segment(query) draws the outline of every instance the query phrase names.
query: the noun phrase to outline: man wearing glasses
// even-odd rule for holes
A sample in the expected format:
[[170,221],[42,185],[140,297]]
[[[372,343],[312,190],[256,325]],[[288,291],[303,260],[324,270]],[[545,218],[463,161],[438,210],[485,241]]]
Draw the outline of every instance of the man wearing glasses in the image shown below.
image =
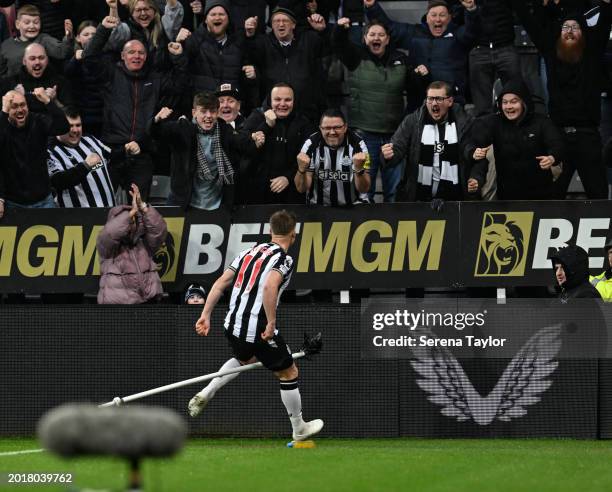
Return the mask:
[[[391,138],[391,142],[382,146],[381,150],[386,166],[396,166],[406,157],[406,162],[401,183],[398,189],[398,201],[416,201],[451,200],[462,200],[467,192],[467,188],[460,145],[472,121],[459,105],[454,105],[451,85],[442,81],[431,82],[427,89],[425,102],[422,107],[405,118]],[[476,187],[471,193],[478,192]],[[468,183],[473,182],[471,178]]]
[[603,0],[596,23],[587,23],[582,13],[567,14],[560,26],[552,16],[559,8],[551,2],[546,7],[536,3],[530,11],[523,0],[513,0],[513,4],[529,36],[544,58],[546,65],[550,117],[563,133],[567,151],[563,164],[563,171],[557,182],[557,199],[564,199],[573,174],[577,170],[589,199],[606,199],[608,194],[606,171],[602,159],[602,144],[598,128],[601,121],[601,99],[603,72],[603,59],[612,21],[612,11],[609,0]]
[[367,195],[370,185],[370,177],[368,172],[370,161],[366,145],[362,138],[352,131],[348,130],[345,117],[341,111],[336,109],[327,109],[320,119],[319,131],[310,136],[303,145],[297,157],[298,168],[294,181],[297,191],[306,194],[307,203],[312,205],[335,206],[350,206],[367,200]]

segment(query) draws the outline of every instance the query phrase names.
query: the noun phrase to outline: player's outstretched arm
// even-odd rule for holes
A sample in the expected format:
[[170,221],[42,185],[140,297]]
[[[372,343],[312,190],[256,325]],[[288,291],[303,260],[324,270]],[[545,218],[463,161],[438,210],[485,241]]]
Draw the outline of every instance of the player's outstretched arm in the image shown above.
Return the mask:
[[210,318],[214,308],[221,298],[224,292],[232,283],[234,278],[235,271],[229,267],[214,283],[207,297],[206,302],[201,315],[197,321],[195,327],[196,331],[199,335],[206,336],[208,335],[210,328]]

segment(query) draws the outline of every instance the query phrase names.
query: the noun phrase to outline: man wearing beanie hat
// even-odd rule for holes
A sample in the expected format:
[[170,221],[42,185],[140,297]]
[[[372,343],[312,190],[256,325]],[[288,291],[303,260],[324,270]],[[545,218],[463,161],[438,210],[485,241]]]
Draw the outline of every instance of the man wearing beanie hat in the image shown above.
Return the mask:
[[204,22],[192,35],[187,29],[182,29],[177,37],[177,41],[185,43],[185,53],[189,61],[189,71],[192,83],[192,90],[194,94],[203,91],[215,92],[221,83],[229,83],[247,93],[255,89],[255,72],[252,66],[246,63],[241,37],[232,33],[231,29],[230,6],[228,0],[208,0],[205,5],[204,12]]
[[602,160],[602,144],[598,128],[601,121],[600,95],[602,91],[603,59],[612,22],[612,8],[609,0],[602,1],[598,18],[593,25],[588,25],[582,13],[566,15],[560,24],[550,15],[557,10],[552,6],[543,7],[536,1],[531,11],[525,4],[524,0],[513,0],[513,4],[529,36],[544,58],[546,67],[550,117],[564,134],[567,153],[563,163],[563,171],[557,182],[557,199],[564,199],[573,174],[576,169],[589,199],[606,199],[608,194],[606,170]]
[[[444,0],[430,0],[424,20],[418,24],[411,24],[395,22],[390,19],[376,0],[363,0],[369,21],[376,20],[385,25],[391,34],[391,42],[398,48],[408,50],[411,62],[419,69],[426,68],[431,75],[431,80],[448,82],[454,90],[456,103],[464,104],[467,87],[467,60],[469,50],[476,38],[478,10],[473,0],[461,0],[465,10],[465,26],[458,26],[452,23],[448,5]],[[413,111],[422,105],[422,97],[417,98],[411,97],[408,102],[408,110]]]
[[254,63],[259,77],[263,80],[264,93],[268,95],[275,84],[283,82],[290,84],[294,91],[296,104],[304,114],[312,120],[317,120],[322,107],[324,90],[321,85],[323,78],[323,70],[321,58],[330,52],[329,37],[325,29],[326,25],[323,17],[318,14],[311,15],[308,20],[312,30],[296,31],[296,16],[292,10],[279,6],[273,10],[270,19],[273,31],[265,35],[255,33],[259,22],[258,18],[250,18],[245,21],[246,48],[249,57]]

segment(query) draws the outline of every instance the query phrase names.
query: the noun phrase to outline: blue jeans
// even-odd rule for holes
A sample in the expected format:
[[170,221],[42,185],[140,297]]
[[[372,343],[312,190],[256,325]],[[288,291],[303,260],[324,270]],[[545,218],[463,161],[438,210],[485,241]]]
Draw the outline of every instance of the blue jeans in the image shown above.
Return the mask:
[[[369,172],[371,180],[371,185],[368,194],[370,200],[374,202],[374,197],[376,189],[376,180],[380,164],[380,155],[382,145],[390,142],[391,134],[367,132],[363,130],[360,130],[369,153],[371,162]],[[383,196],[384,202],[394,202],[397,188],[401,178],[401,174],[403,167],[402,163],[393,167],[382,170],[381,172],[383,188]]]
[[17,203],[9,200],[5,200],[5,204],[6,208],[57,208],[57,204],[54,200],[52,195],[48,195],[45,199],[35,203],[27,205]]

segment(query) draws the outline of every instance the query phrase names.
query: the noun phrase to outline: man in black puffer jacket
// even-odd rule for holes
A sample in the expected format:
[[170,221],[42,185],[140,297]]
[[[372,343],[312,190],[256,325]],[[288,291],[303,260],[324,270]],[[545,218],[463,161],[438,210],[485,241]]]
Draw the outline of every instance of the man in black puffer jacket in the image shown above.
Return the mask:
[[579,298],[591,298],[600,299],[601,297],[598,291],[589,281],[589,260],[588,255],[585,250],[578,246],[570,245],[560,249],[550,257],[560,292],[559,297],[565,303],[568,299]]
[[485,156],[490,145],[493,143],[497,176],[497,190],[498,200],[527,200],[552,199],[555,195],[553,169],[563,160],[564,146],[561,134],[549,118],[534,112],[530,94],[521,80],[508,82],[503,88],[497,100],[499,112],[476,119],[467,139],[464,157],[473,163],[472,174],[478,182],[478,189],[482,188],[486,175],[488,164]]
[[[139,40],[131,40],[125,44],[121,55],[122,61],[115,64],[109,63],[103,67],[102,77],[106,84],[104,88],[104,118],[102,139],[111,149],[111,159],[109,168],[114,187],[121,185],[124,190],[130,189],[132,182],[137,185],[144,199],[147,200],[152,178],[153,166],[151,157],[152,143],[147,130],[150,123],[160,106],[162,97],[182,94],[187,86],[186,75],[186,63],[180,43],[169,43],[168,48],[174,68],[171,74],[162,74],[146,64],[147,50]],[[119,23],[116,18],[106,17],[98,28],[96,34],[85,50],[85,60],[94,60],[90,63],[99,63],[99,59],[95,55],[99,54],[113,27]]]

